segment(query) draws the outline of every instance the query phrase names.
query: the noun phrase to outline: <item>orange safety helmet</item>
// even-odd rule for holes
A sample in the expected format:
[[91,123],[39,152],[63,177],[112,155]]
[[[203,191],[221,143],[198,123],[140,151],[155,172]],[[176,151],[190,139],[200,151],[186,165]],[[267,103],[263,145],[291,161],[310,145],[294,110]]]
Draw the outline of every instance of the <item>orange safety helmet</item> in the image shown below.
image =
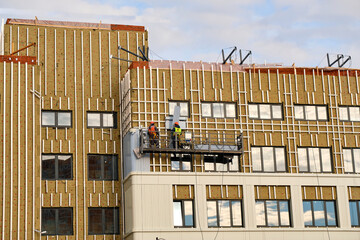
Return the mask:
[[150,124],[154,124],[154,121],[151,121]]
[[175,125],[179,125],[179,123],[177,122],[175,122]]

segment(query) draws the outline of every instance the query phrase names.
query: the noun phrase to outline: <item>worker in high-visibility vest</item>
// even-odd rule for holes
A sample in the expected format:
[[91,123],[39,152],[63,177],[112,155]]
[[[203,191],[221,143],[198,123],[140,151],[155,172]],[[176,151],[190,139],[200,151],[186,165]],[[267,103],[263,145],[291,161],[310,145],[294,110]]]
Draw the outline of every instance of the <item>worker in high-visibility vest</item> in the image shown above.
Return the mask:
[[180,146],[179,141],[180,143],[180,135],[182,134],[182,130],[178,122],[175,122],[173,129],[171,130],[172,134],[172,139],[173,147],[176,148],[176,147],[179,148]]

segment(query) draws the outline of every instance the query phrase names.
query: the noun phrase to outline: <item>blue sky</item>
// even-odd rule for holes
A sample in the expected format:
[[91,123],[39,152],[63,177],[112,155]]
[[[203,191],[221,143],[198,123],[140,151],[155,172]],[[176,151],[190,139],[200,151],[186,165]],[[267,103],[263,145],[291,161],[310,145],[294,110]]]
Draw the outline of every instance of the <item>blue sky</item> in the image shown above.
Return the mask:
[[360,68],[360,15],[358,11],[360,7],[360,1],[356,0],[230,0],[223,1],[215,0],[188,0],[176,1],[154,0],[150,1],[140,0],[133,1],[115,0],[64,0],[60,1],[24,0],[0,0],[0,15],[4,18],[32,18],[36,16],[40,19],[95,22],[143,25],[148,28],[150,35],[150,48],[153,52],[152,58],[157,59],[155,53],[164,59],[199,61],[220,61],[221,49],[233,46],[243,49],[249,49],[253,51],[252,61],[258,63],[281,63],[285,65],[308,66],[325,66],[326,62],[324,58],[327,52],[335,54],[340,53],[352,56],[352,68]]

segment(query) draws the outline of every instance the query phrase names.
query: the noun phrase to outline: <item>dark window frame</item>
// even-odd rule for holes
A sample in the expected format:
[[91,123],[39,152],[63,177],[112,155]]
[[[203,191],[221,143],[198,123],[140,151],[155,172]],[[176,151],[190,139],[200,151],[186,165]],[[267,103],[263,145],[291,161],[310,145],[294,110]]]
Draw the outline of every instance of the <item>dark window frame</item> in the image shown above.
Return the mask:
[[[349,200],[349,205],[350,207],[350,202],[355,202],[356,207],[356,211],[358,222],[358,224],[357,225],[353,225],[351,222],[351,227],[356,227],[356,228],[360,227],[360,200]],[[351,221],[351,211],[350,213],[350,223]]]
[[[44,125],[42,122],[42,114],[41,117],[41,127],[45,127],[62,128],[72,128],[73,126],[73,121],[72,111],[62,110],[42,110],[41,113],[46,112],[51,112],[55,113],[55,124],[53,125]],[[58,113],[70,113],[70,126],[68,126],[58,125]]]
[[[337,227],[338,225],[338,221],[337,210],[336,201],[334,200],[303,200],[303,205],[305,201],[306,202],[310,202],[312,218],[312,224],[310,225],[305,225],[305,221],[304,223],[304,226],[307,227]],[[325,226],[316,226],[315,224],[314,205],[314,201],[322,201],[324,206],[324,208]],[[336,224],[334,225],[328,225],[328,215],[327,211],[326,202],[333,202],[334,204],[334,208],[335,220]]]
[[[344,173],[347,174],[360,174],[360,169],[358,170],[359,172],[355,171],[358,169],[355,169],[356,164],[355,163],[356,161],[354,151],[356,149],[360,150],[360,148],[343,148],[343,150],[351,150],[351,154],[352,160],[351,158],[352,162],[353,170],[352,172],[347,172],[345,168],[345,161],[344,164]],[[357,160],[360,161],[360,159]],[[344,154],[344,151],[343,152]]]
[[[118,235],[120,234],[120,230],[119,213],[119,207],[89,207],[88,210],[88,235]],[[101,222],[102,230],[100,233],[94,232],[90,232],[90,223],[89,221],[90,211],[94,209],[100,209],[102,210],[101,217]],[[117,230],[112,233],[105,233],[105,228],[106,222],[105,218],[106,218],[105,214],[105,210],[107,210],[111,209],[114,211],[116,211],[117,216],[116,223],[114,223],[113,229],[115,230]],[[115,227],[116,226],[118,227]]]
[[[329,117],[329,105],[325,104],[294,104],[294,110],[293,114],[295,121],[313,121],[328,122],[330,118]],[[306,119],[306,114],[305,107],[308,106],[315,106],[315,111],[316,119],[314,120],[310,119]],[[319,121],[318,107],[326,107],[326,115],[327,119],[326,120],[320,119]],[[304,118],[300,119],[295,117],[295,107],[298,107],[301,106],[303,107],[303,110]]]
[[[41,235],[49,236],[53,236],[58,235],[65,236],[74,235],[73,223],[74,221],[73,208],[71,207],[43,207],[41,208],[42,212],[42,217],[43,215],[43,210],[48,210],[50,209],[55,211],[55,224],[57,230],[58,229],[59,214],[59,210],[64,209],[71,210],[71,234],[62,234],[56,233],[58,232],[56,229],[56,232],[55,234],[41,233]],[[47,230],[42,227],[42,231],[46,231]],[[42,222],[44,220],[43,216],[42,218]],[[43,225],[43,223],[40,224]]]
[[[44,156],[55,156],[55,178],[43,178],[43,165],[42,163],[41,179],[44,180],[52,181],[61,180],[72,180],[73,178],[73,155],[71,154],[57,154],[45,153],[41,155]],[[71,160],[71,177],[69,178],[59,178],[58,157],[61,156],[69,156],[71,157],[70,162]]]
[[[254,201],[257,202],[263,202],[264,204],[265,223],[265,225],[257,225],[258,228],[273,228],[292,227],[292,222],[291,205],[290,200],[281,199],[268,199],[262,200],[264,199],[259,199]],[[278,221],[279,225],[277,226],[269,226],[268,219],[267,205],[266,202],[268,201],[272,201],[277,203],[277,209]],[[282,225],[281,223],[281,219],[280,202],[286,202],[288,206],[289,224],[290,225]]]
[[[201,109],[201,118],[205,118],[222,119],[236,119],[240,116],[238,116],[238,111],[237,102],[233,102],[217,101],[201,101],[200,107]],[[224,104],[224,117],[214,117],[213,108],[213,104]],[[235,117],[228,117],[227,114],[226,107],[225,105],[227,104],[231,104],[235,105]],[[211,104],[211,116],[203,116],[202,111],[202,104]]]
[[[174,226],[174,228],[194,228],[196,227],[195,220],[195,211],[194,200],[192,199],[174,199],[173,202],[180,202],[181,204],[181,208],[182,222],[182,226]],[[184,202],[191,202],[192,204],[192,219],[193,225],[191,226],[186,226],[185,223],[185,209]],[[174,213],[173,216],[174,218]]]
[[[261,162],[261,171],[254,171],[253,168],[253,162],[252,165],[252,171],[258,173],[285,173],[289,172],[288,165],[287,153],[286,146],[270,146],[256,145],[252,145],[250,149],[253,148],[260,148]],[[263,151],[262,149],[268,147],[274,148],[273,149],[274,169],[274,171],[264,171],[264,162]],[[278,171],[277,169],[276,162],[277,164],[276,157],[276,153],[275,148],[280,148],[284,149],[284,157],[285,167],[285,171]],[[251,153],[251,150],[250,151]]]
[[[89,154],[87,155],[88,179],[90,181],[115,181],[119,180],[118,161],[118,155],[116,154]],[[96,179],[90,178],[90,174],[89,157],[92,156],[96,156],[100,157],[100,160],[97,161],[101,161],[101,173],[102,177],[98,179]],[[114,175],[112,179],[104,179],[104,161],[105,161],[104,157],[112,157],[113,161],[112,166],[114,167],[115,171],[115,177]]]
[[[243,203],[242,199],[208,199],[207,202],[216,202],[216,212],[217,222],[217,226],[209,226],[208,224],[208,228],[235,228],[233,227],[239,228],[243,228],[245,227],[244,222],[244,214]],[[230,226],[220,226],[220,218],[219,205],[218,201],[229,201],[230,217]],[[241,219],[242,225],[234,225],[233,222],[233,217],[232,202],[240,202],[241,204]],[[208,215],[207,216],[208,218]]]
[[[221,163],[220,162],[216,162],[216,157],[218,157],[214,155],[212,156],[210,155],[206,156],[202,155],[202,158],[204,167],[204,171],[207,172],[241,172],[242,168],[241,167],[241,155],[233,155],[233,157],[237,156],[238,158],[238,170],[231,170],[230,167],[230,161],[223,163],[222,164],[226,165],[227,170],[223,171],[218,170],[217,167],[217,163]],[[213,169],[215,170],[206,170],[205,167],[205,163],[212,163],[213,165]],[[205,161],[205,158],[203,157],[213,157],[213,161]]]
[[360,109],[360,106],[354,105],[342,105],[338,106],[340,108],[338,109],[342,108],[346,108],[347,109],[348,119],[349,120],[344,120],[340,119],[340,110],[339,111],[339,116],[338,114],[339,121],[344,122],[360,122],[360,120],[356,121],[350,120],[350,107],[356,107]]
[[[250,102],[252,103],[248,103],[248,115],[250,120],[270,120],[274,121],[278,120],[279,121],[283,121],[284,119],[284,114],[283,103],[254,103]],[[270,107],[270,117],[269,119],[261,118],[260,115],[260,105],[269,105]],[[249,105],[257,105],[258,117],[256,118],[250,117],[249,110]],[[281,118],[274,118],[273,113],[272,105],[273,106],[280,106],[281,108]]]
[[[116,129],[117,127],[117,112],[111,111],[87,111],[86,114],[86,118],[87,128],[95,128],[99,129],[103,128],[108,129]],[[91,114],[99,114],[100,116],[100,126],[89,126],[88,116],[89,112]],[[103,115],[106,114],[113,114],[113,126],[110,127],[104,126],[103,121]]]
[[188,115],[184,116],[182,116],[180,113],[180,117],[186,117],[189,118],[191,114],[190,111],[190,101],[188,100],[168,100],[168,110],[169,116],[173,116],[173,113],[170,112],[170,103],[176,103],[177,106],[180,106],[180,103],[186,103],[187,105]]
[[[334,164],[333,160],[332,151],[332,147],[321,147],[303,146],[298,146],[297,149],[301,148],[305,148],[306,149],[307,157],[307,171],[300,171],[300,160],[298,156],[298,162],[299,173],[332,173],[334,172],[334,168],[333,164]],[[317,172],[311,172],[310,169],[310,163],[309,152],[309,148],[317,148],[319,149],[320,157],[320,165],[321,171]],[[321,149],[329,149],[330,153],[330,159],[331,171],[328,171],[324,172],[323,169],[323,161],[321,151]],[[298,151],[297,154],[298,155]]]
[[[190,154],[190,158],[189,160],[184,158],[182,155],[182,157],[178,157],[177,156],[178,160],[172,160],[175,158],[171,157],[170,156],[171,166],[171,171],[176,172],[192,172],[193,168],[193,156],[194,155]],[[185,162],[191,163],[190,164],[190,170],[186,170],[186,168],[184,171],[183,164]],[[179,168],[180,168],[179,170],[173,169],[172,162],[178,162],[179,164]]]

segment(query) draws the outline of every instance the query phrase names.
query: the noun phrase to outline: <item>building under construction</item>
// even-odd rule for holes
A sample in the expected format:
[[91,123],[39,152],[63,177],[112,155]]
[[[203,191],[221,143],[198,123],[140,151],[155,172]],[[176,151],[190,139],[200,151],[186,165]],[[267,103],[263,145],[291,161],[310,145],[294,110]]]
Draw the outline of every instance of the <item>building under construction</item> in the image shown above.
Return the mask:
[[[0,142],[0,200],[0,227],[1,239],[123,239],[130,240],[161,239],[171,240],[192,239],[360,239],[360,82],[358,78],[359,69],[350,69],[339,67],[315,68],[301,68],[293,66],[169,61],[148,60],[148,32],[141,26],[14,19],[9,19],[2,25],[0,67]],[[159,131],[156,139],[149,139],[148,127],[153,120]],[[181,136],[172,131],[175,121],[182,127]]]

